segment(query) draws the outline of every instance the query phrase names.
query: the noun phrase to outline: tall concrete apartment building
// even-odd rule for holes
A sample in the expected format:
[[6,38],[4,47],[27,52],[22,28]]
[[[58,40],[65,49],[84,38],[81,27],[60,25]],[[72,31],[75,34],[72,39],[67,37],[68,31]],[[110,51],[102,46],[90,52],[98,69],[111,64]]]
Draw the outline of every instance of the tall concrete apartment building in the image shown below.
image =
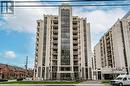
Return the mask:
[[53,80],[70,80],[83,79],[81,80],[91,79],[91,49],[90,30],[90,25],[91,24],[87,23],[86,18],[80,18],[77,16],[72,16],[72,10],[71,6],[67,5],[61,5],[59,8],[59,14],[57,15],[44,15],[44,19],[42,20],[38,20],[37,23],[37,30],[36,43],[35,60],[34,75],[34,79]]
[[123,74],[130,73],[130,12],[128,12],[122,19],[118,19],[116,23],[102,36],[100,40],[94,48],[94,55],[93,59],[94,71],[94,76],[96,76],[96,79],[101,79],[98,77],[101,77],[103,79],[110,79],[115,77],[120,74]]

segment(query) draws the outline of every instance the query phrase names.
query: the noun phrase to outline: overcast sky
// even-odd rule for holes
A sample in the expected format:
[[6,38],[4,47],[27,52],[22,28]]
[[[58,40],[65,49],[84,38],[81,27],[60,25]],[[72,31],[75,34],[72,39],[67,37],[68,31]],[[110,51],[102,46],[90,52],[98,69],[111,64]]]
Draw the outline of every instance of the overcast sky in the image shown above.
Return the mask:
[[[58,8],[56,7],[28,7],[18,8],[16,7],[13,15],[0,15],[0,63],[4,63],[24,67],[26,58],[26,56],[29,56],[29,67],[32,68],[33,68],[34,62],[35,41],[36,25],[36,20],[43,19],[43,15],[45,14],[54,15],[58,15]],[[97,42],[98,42],[102,35],[116,22],[118,18],[122,18],[129,10],[130,12],[130,7],[128,6],[107,6],[103,7],[99,6],[88,6],[84,7],[73,7],[73,16],[77,16],[87,18],[87,22],[89,22],[91,27],[90,26],[91,32],[91,40],[92,50],[94,46]],[[101,2],[103,1],[98,2],[74,3],[70,3],[69,1],[69,4],[105,4],[120,4],[124,3],[126,4],[130,3],[130,1],[126,1],[121,1]],[[38,4],[42,5],[45,3],[33,3],[31,4],[40,5]],[[27,5],[30,3],[21,3],[18,5],[22,4]],[[53,4],[62,4],[60,3],[50,3]],[[51,4],[49,3],[45,2],[47,3],[45,4]],[[24,0],[26,1],[28,0]]]

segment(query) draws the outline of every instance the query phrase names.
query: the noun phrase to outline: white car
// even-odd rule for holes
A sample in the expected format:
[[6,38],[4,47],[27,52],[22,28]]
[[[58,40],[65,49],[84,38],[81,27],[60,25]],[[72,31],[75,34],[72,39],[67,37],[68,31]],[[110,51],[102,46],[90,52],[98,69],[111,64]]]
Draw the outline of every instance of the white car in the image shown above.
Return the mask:
[[119,75],[116,79],[112,80],[111,79],[111,84],[114,85],[122,86],[126,85],[130,86],[130,75]]

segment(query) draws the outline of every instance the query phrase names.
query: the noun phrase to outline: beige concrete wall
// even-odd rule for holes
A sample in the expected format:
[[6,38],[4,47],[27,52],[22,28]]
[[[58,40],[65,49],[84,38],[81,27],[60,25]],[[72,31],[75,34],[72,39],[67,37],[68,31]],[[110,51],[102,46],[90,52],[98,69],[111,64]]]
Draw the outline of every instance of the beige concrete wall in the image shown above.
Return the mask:
[[[78,33],[78,47],[77,45],[78,49],[78,57],[79,61],[78,59],[79,71],[79,77],[80,75],[83,80],[83,76],[85,80],[86,79],[85,62],[85,53],[87,53],[87,57],[88,61],[87,60],[88,66],[89,67],[91,68],[91,46],[90,29],[90,24],[86,22],[86,33],[87,39],[86,37],[87,45],[87,52],[85,52],[84,45],[85,42],[84,41],[85,37],[84,39],[84,33],[83,22],[84,18],[81,18],[77,17],[78,24],[79,26],[77,27],[79,32]],[[59,16],[61,13],[61,9],[70,9],[70,14],[71,12],[70,19],[70,63],[71,71],[60,71],[61,63],[61,18],[62,17],[58,16],[58,55],[57,62],[58,60],[57,68],[58,68],[57,72],[58,76],[57,74],[57,79],[59,79],[60,75],[58,74],[63,73],[71,73],[73,78],[74,68],[73,70],[74,65],[73,50],[73,27],[72,27],[73,25],[72,20],[73,22],[72,18],[73,20],[72,12],[72,8],[70,7],[60,7],[59,10]],[[53,51],[49,49],[52,47],[53,47],[51,43],[51,36],[52,38],[51,32],[52,34],[51,28],[52,24],[51,26],[51,21],[54,16],[50,15],[43,15],[47,17],[47,29],[46,46],[46,50],[45,67],[45,77],[42,77],[42,70],[41,68],[41,73],[40,77],[46,80],[46,79],[50,79],[51,77],[51,73],[52,69],[50,67],[50,63],[52,66],[52,60],[51,62],[53,55],[52,57],[52,53],[49,53]],[[37,68],[38,70],[38,66],[43,67],[42,64],[42,60],[43,56],[42,54],[44,49],[43,48],[44,29],[44,25],[43,21],[41,27],[40,25],[41,30],[40,31],[40,35],[39,39],[40,39],[38,50],[39,50],[38,53],[39,53],[38,57],[38,61]],[[47,71],[47,67],[49,68],[49,72],[48,72]],[[47,72],[49,75],[48,77],[46,76]],[[82,68],[84,68],[84,70],[82,73]],[[88,72],[89,80],[90,78],[89,74],[90,75]],[[84,73],[84,76],[81,74]],[[38,75],[38,71],[37,69],[37,73]],[[80,24],[79,22],[80,20]],[[80,40],[80,44],[79,42]],[[81,72],[80,70],[81,68]]]
[[101,56],[100,43],[97,43],[95,47],[94,48],[94,57],[96,61],[95,60],[96,64],[95,62],[96,68],[97,69],[101,69]]

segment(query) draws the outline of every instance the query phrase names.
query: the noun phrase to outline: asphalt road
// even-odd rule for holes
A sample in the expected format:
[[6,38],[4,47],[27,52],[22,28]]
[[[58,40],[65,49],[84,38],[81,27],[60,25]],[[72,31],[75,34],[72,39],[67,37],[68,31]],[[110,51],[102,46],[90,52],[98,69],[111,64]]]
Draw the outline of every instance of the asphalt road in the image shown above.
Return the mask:
[[112,85],[104,84],[85,84],[73,85],[23,85],[25,84],[21,85],[10,85],[6,84],[4,85],[0,85],[1,86],[110,86]]

